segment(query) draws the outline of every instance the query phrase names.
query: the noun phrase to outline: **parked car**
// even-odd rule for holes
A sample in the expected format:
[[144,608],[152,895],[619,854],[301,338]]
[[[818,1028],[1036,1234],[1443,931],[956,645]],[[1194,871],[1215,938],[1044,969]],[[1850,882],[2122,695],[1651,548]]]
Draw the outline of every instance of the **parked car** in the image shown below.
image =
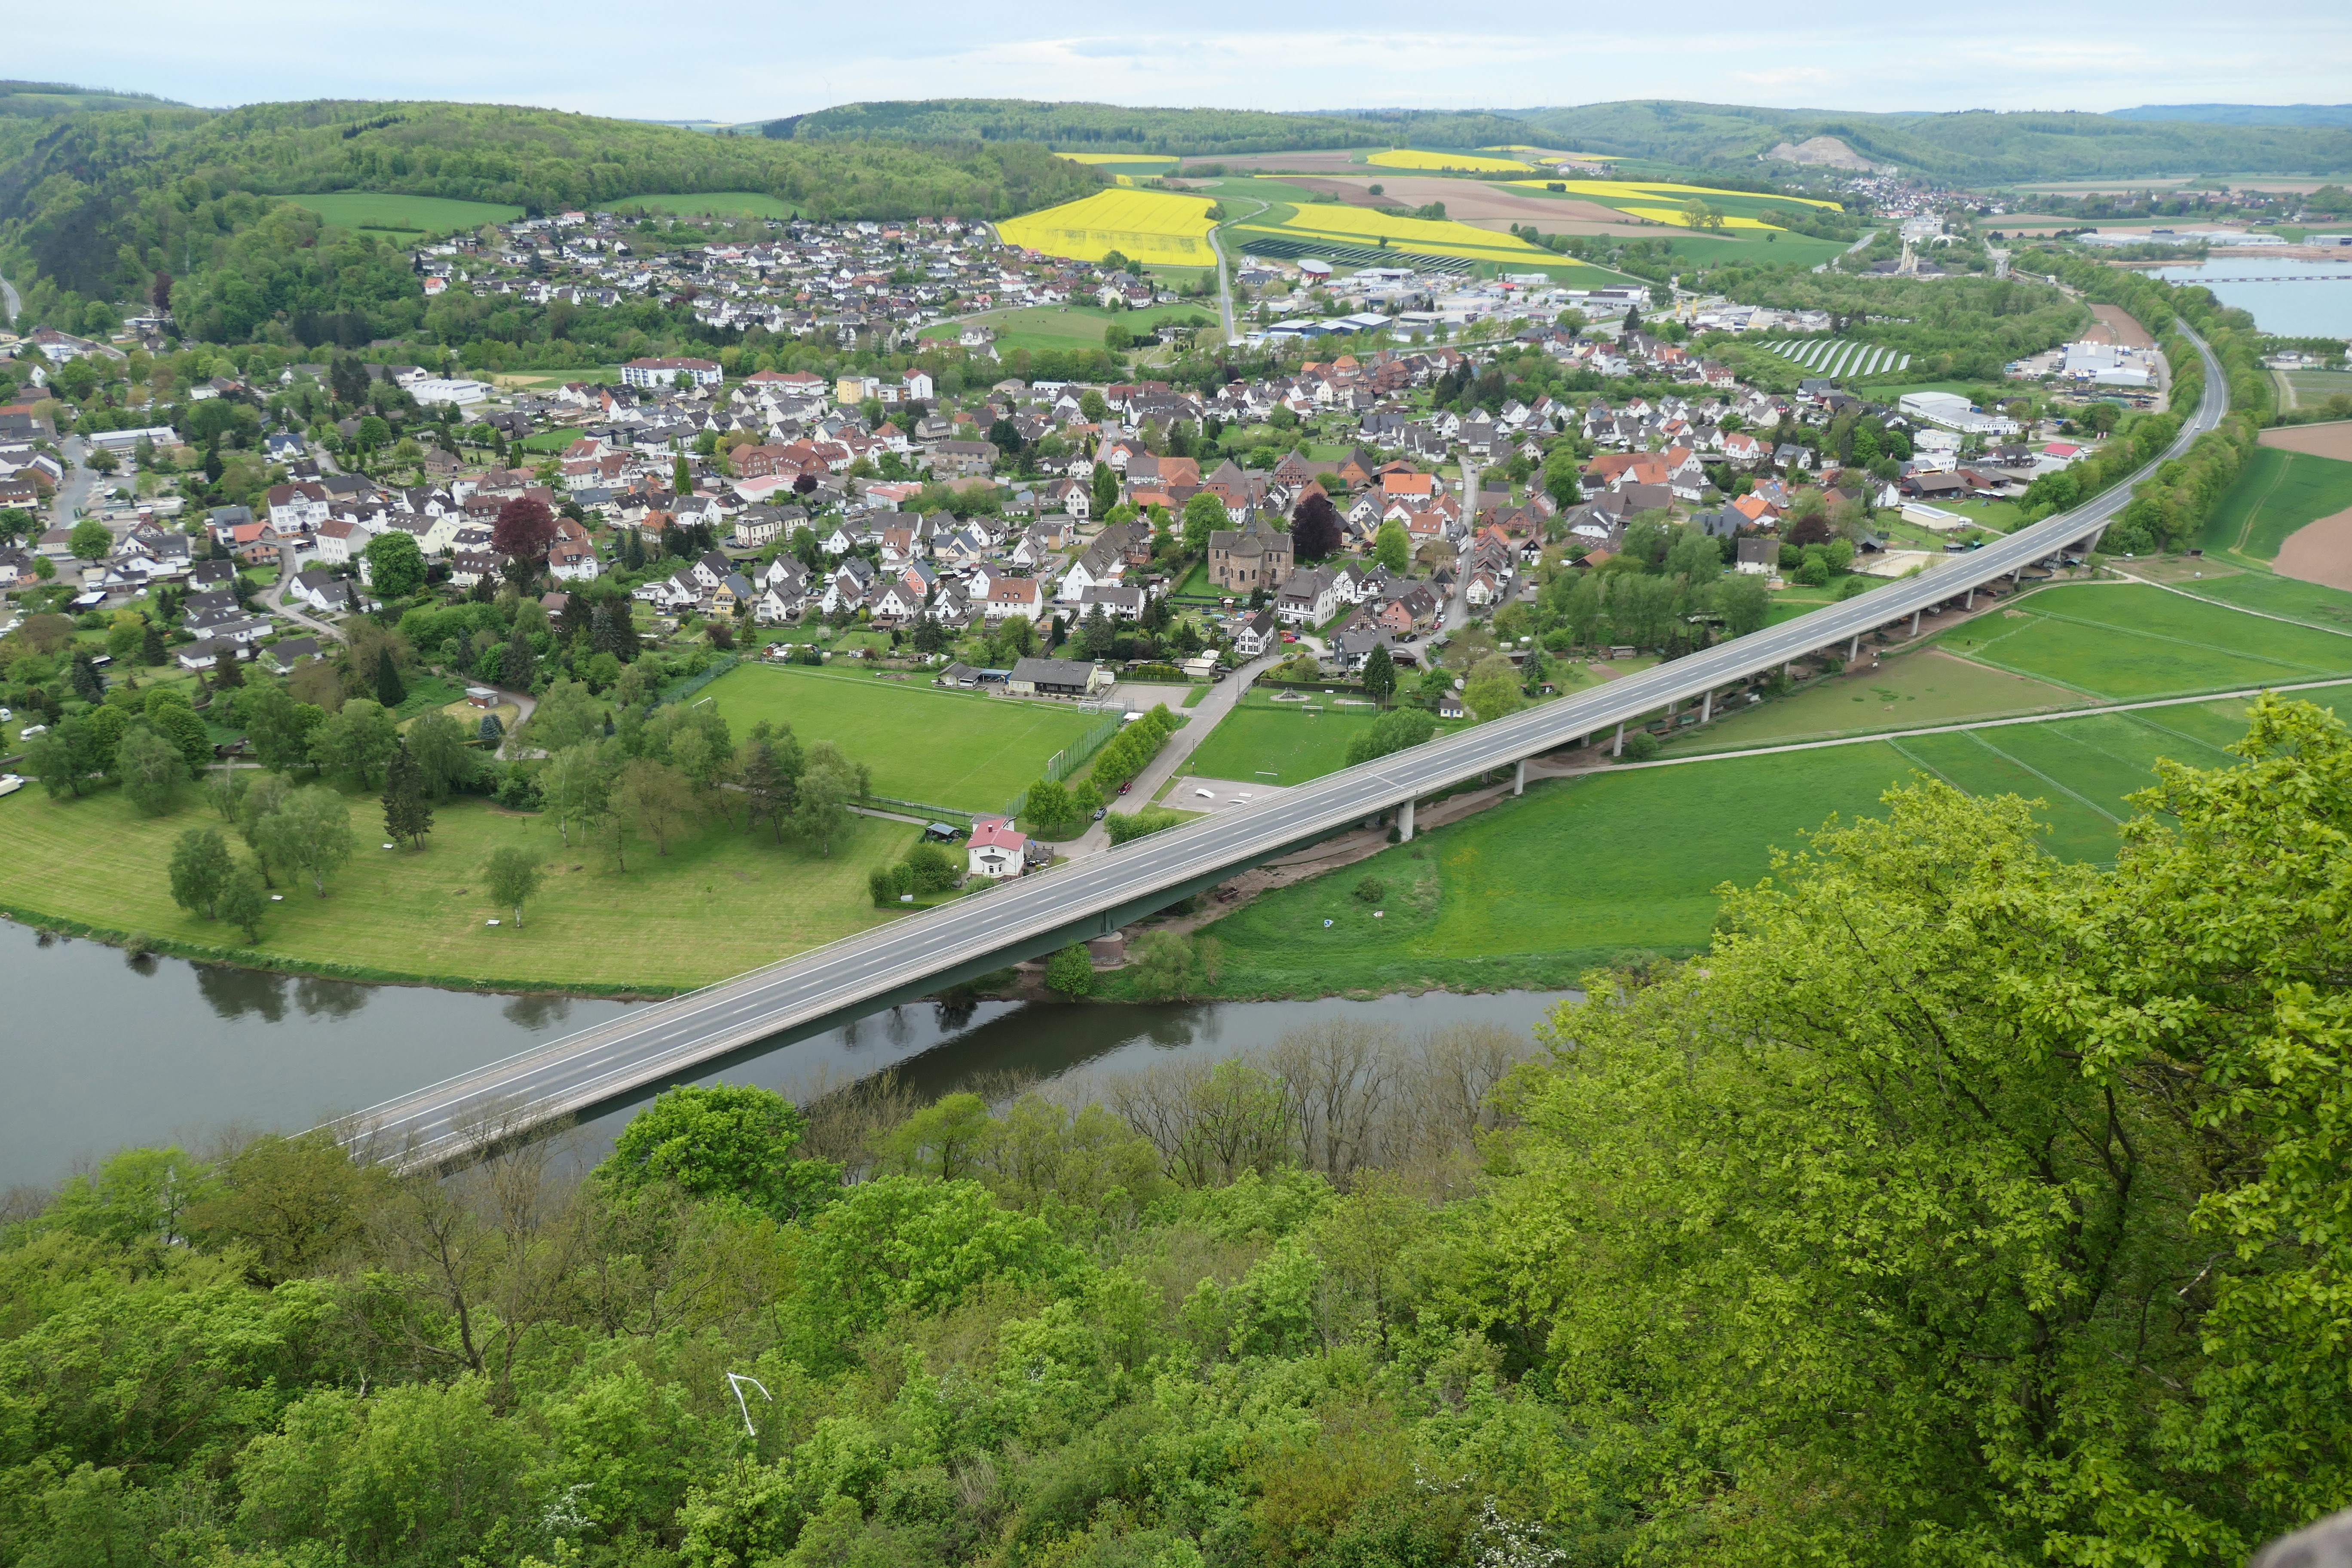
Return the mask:
[[1093,820],[1099,821],[1104,818],[1108,811],[1108,805],[1096,808],[1092,815]]
[[0,796],[5,796],[16,792],[23,787],[25,781],[21,776],[13,774],[0,774]]
[[1129,792],[1131,781],[1120,784],[1118,790],[1118,795],[1124,795]]
[[33,724],[26,727],[19,732],[18,741],[26,741],[47,733],[48,727],[45,724]]

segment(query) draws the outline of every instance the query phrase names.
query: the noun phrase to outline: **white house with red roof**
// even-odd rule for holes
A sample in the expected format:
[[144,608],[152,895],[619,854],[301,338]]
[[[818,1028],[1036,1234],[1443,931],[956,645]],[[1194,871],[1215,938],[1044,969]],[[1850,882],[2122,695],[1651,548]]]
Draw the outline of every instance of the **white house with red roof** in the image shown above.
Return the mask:
[[1002,879],[1021,877],[1025,868],[1027,836],[1013,829],[1011,820],[999,817],[976,818],[967,847],[969,875]]

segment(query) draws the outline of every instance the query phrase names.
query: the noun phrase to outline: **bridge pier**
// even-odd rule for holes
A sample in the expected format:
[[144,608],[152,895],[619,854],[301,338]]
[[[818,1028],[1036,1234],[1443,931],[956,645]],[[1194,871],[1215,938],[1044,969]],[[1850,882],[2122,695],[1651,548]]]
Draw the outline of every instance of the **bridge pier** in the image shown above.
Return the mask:
[[1516,766],[1513,791],[1515,796],[1524,795],[1527,781],[1528,768],[1528,759],[1520,759]]
[[1625,730],[1624,722],[1621,721],[1617,726],[1612,755],[1622,757],[1623,751]]
[[1964,605],[1965,610],[1972,611],[1976,588],[1972,586],[1968,592]]
[[1703,725],[1711,721],[1712,704],[1714,693],[1710,688],[1705,694],[1703,700],[1702,710],[1699,722]]
[[1414,836],[1415,810],[1416,801],[1408,798],[1400,808],[1398,822],[1401,842],[1410,842]]
[[1923,611],[1919,610],[1915,610],[1912,621],[1910,635],[1914,637],[1917,637],[1921,625]]
[[1858,633],[1852,637],[1850,642],[1849,652],[1846,658],[1849,664],[1853,662],[1858,658],[1860,637]]

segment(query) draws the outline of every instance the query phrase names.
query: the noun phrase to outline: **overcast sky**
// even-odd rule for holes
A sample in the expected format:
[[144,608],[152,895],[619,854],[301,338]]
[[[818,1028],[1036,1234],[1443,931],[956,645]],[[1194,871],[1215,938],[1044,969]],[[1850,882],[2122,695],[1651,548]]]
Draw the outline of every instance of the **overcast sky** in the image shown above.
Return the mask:
[[901,0],[887,4],[714,7],[590,0],[318,5],[315,0],[100,0],[96,7],[27,4],[6,25],[7,74],[138,90],[207,106],[312,98],[441,99],[520,103],[633,118],[753,121],[865,99],[992,96],[1289,110],[1337,107],[1536,107],[1646,97],[1851,110],[2112,109],[2148,102],[2339,102],[2352,98],[2352,8],[2336,0],[2228,0],[1897,5],[1829,0],[1784,6],[1712,0],[1669,7],[1556,5],[1452,8],[1374,0],[1323,8],[1206,0],[1174,5],[1015,6]]

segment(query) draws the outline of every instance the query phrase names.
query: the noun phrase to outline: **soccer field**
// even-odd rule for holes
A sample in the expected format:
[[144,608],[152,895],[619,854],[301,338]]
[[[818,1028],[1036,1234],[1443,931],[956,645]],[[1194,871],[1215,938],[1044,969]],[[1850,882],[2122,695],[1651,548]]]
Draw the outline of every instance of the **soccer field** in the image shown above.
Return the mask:
[[803,745],[821,740],[833,742],[852,760],[869,767],[876,794],[978,812],[1001,811],[1037,779],[1052,754],[1083,736],[1099,717],[1066,704],[941,690],[919,679],[900,682],[793,666],[745,664],[705,688],[739,742],[758,721],[789,724]]

